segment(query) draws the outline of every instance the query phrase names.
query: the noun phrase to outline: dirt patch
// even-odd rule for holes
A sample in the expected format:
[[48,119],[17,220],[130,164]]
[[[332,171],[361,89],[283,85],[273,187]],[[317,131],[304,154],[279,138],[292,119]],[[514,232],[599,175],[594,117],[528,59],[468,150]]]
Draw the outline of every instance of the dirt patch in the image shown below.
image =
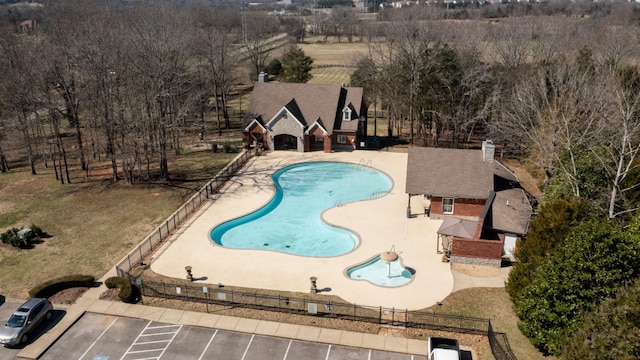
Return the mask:
[[90,288],[88,287],[75,287],[60,291],[49,298],[50,301],[55,304],[63,304],[67,305],[75,303],[76,300]]
[[102,293],[100,295],[100,300],[116,301],[120,301],[118,297],[120,289],[118,288],[111,288],[113,289],[108,289]]
[[501,272],[499,268],[494,268],[486,266],[482,266],[463,264],[451,264],[451,269],[457,271],[466,275],[483,278],[499,276]]
[[537,199],[539,200],[543,197],[543,192],[539,189],[538,185],[538,181],[530,174],[522,163],[516,159],[501,159],[500,161],[506,165],[518,178],[520,183],[525,190]]

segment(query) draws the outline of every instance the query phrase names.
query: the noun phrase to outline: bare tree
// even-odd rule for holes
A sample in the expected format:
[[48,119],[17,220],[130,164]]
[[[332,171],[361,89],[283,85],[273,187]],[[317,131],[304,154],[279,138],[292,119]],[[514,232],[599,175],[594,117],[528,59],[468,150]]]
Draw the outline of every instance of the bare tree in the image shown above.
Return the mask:
[[148,5],[131,11],[127,23],[127,28],[131,33],[131,42],[130,61],[134,64],[133,73],[138,81],[139,91],[144,98],[142,115],[149,121],[148,131],[152,133],[158,148],[160,175],[163,180],[170,181],[167,153],[169,142],[172,137],[172,131],[178,131],[180,123],[198,97],[184,90],[189,86],[187,61],[192,47],[188,41],[186,24],[191,23],[185,11],[179,7],[166,5],[156,7]]
[[252,81],[256,81],[259,75],[265,68],[266,61],[273,48],[272,49],[270,38],[275,35],[278,25],[275,18],[271,17],[264,17],[261,13],[250,11],[245,12],[246,22],[246,42],[244,45],[245,54],[251,65],[250,78]]
[[236,82],[237,61],[238,51],[233,51],[228,36],[217,26],[217,18],[212,14],[208,16],[201,18],[199,37],[198,41],[199,55],[206,65],[207,70],[205,72],[210,80],[213,87],[214,103],[217,120],[218,135],[222,135],[221,118],[221,114],[227,130],[230,126],[230,119],[228,111],[228,98],[232,87]]
[[[403,21],[395,21],[388,27],[386,35],[390,53],[393,53],[393,68],[401,72],[395,71],[396,74],[392,80],[402,86],[396,87],[395,91],[390,93],[396,95],[404,95],[403,100],[406,108],[409,121],[409,142],[414,143],[414,135],[417,105],[419,88],[422,80],[421,75],[430,64],[425,61],[425,54],[430,44],[436,43],[438,40],[433,30],[425,24],[419,22],[411,17]],[[386,71],[394,70],[390,68]]]
[[[13,35],[4,33],[0,40],[0,63],[3,69],[4,80],[0,85],[0,103],[5,110],[8,119],[4,121],[3,130],[7,131],[11,129],[20,137],[23,145],[27,151],[27,157],[31,173],[36,174],[35,162],[34,139],[32,135],[32,130],[36,105],[33,95],[33,85],[30,61],[35,59],[35,48],[32,44],[30,39],[19,38]],[[5,158],[3,168],[5,172],[8,168]]]
[[[621,72],[620,77],[612,73],[608,78],[613,84],[614,91],[609,92],[613,98],[615,106],[615,111],[608,120],[602,132],[605,136],[599,138],[600,142],[593,144],[593,151],[600,159],[605,168],[609,172],[611,180],[611,188],[607,214],[610,219],[638,210],[637,204],[630,203],[626,197],[627,192],[636,192],[639,185],[636,181],[627,181],[638,169],[637,163],[640,147],[640,70],[636,67],[628,66]],[[601,146],[609,150],[605,152],[598,151]]]
[[85,155],[81,121],[81,96],[79,92],[82,87],[80,76],[81,71],[79,67],[77,42],[75,41],[79,36],[77,25],[80,19],[87,19],[87,5],[73,1],[68,3],[60,3],[52,8],[51,20],[46,28],[47,40],[48,47],[44,51],[51,56],[48,61],[50,75],[55,84],[56,91],[63,101],[65,107],[61,112],[75,131],[79,162],[82,170],[88,170]]
[[[604,125],[603,119],[610,117],[611,105],[607,83],[590,71],[586,71],[574,63],[540,67],[534,70],[530,76],[523,76],[513,89],[511,94],[502,108],[499,117],[492,124],[494,133],[503,141],[521,143],[529,152],[529,158],[544,170],[547,180],[558,171],[566,177],[576,197],[580,197],[580,178],[577,163],[577,153],[589,149],[591,144],[602,130]],[[568,160],[562,161],[565,156]]]

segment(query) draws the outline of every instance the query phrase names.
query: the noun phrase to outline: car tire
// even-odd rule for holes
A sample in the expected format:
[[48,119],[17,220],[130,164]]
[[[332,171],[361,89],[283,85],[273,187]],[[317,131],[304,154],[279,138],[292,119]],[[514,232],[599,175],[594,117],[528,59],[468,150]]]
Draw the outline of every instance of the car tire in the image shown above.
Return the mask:
[[21,338],[20,339],[20,344],[26,344],[28,342],[28,338],[27,334],[23,334]]
[[50,320],[52,316],[52,315],[50,311],[48,311],[45,316],[46,320]]

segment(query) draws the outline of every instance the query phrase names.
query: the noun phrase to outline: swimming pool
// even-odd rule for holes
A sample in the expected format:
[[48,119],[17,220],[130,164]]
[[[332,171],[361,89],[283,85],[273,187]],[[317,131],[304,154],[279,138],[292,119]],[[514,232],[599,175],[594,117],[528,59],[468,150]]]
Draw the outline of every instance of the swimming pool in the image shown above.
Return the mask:
[[376,285],[387,287],[395,287],[404,285],[410,282],[412,279],[414,271],[402,265],[400,259],[391,262],[383,261],[380,256],[377,256],[368,261],[350,268],[346,272],[346,276],[355,280],[366,280]]
[[327,209],[353,202],[378,198],[389,192],[393,185],[391,178],[381,171],[362,165],[340,162],[309,162],[289,166],[276,171],[272,177],[276,188],[275,195],[268,204],[254,212],[218,225],[210,232],[210,238],[217,244],[228,248],[269,250],[298,255],[318,257],[338,256],[352,251],[359,244],[359,238],[355,233],[343,228],[329,225],[321,219],[321,214]]

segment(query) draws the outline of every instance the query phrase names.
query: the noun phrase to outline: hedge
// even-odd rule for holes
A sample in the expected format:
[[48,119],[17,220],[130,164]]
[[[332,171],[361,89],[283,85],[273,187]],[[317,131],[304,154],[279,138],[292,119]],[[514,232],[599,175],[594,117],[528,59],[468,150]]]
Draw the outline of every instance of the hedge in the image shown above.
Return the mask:
[[29,296],[33,298],[35,297],[40,298],[48,298],[58,292],[69,288],[80,287],[92,287],[95,281],[95,277],[88,275],[69,275],[49,280],[36,286],[29,291]]
[[120,290],[118,296],[121,301],[126,302],[133,302],[133,289],[131,285],[128,280],[122,277],[111,277],[105,280],[105,285],[108,288],[119,288]]

